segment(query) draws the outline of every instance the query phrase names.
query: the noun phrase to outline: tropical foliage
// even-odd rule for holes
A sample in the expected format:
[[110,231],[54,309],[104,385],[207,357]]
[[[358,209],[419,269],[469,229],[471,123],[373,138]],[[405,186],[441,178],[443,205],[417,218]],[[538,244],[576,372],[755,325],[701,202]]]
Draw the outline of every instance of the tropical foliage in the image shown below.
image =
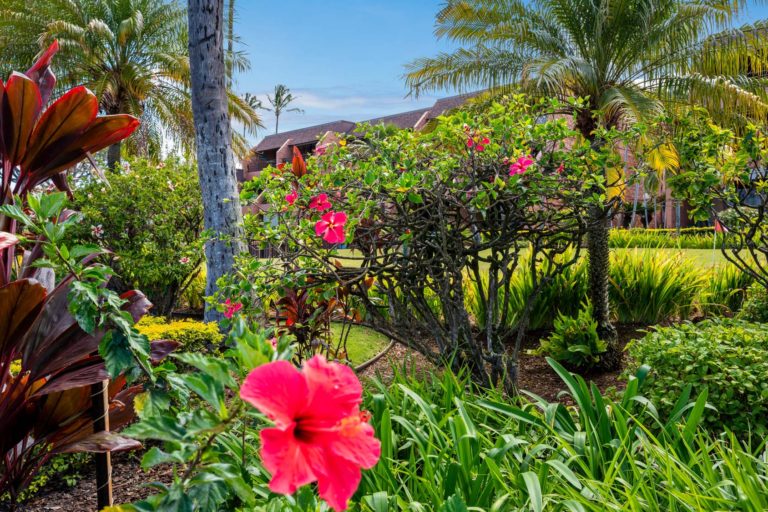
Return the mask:
[[[186,9],[177,0],[126,0],[114,1],[92,0],[56,0],[33,2],[22,0],[7,0],[0,8],[0,66],[11,68],[30,61],[40,50],[40,46],[58,40],[62,48],[56,70],[65,86],[86,85],[99,97],[99,111],[108,114],[129,113],[140,119],[143,125],[129,142],[132,152],[145,156],[160,157],[162,141],[170,139],[183,147],[191,147],[194,137],[189,88],[189,61],[187,49]],[[231,115],[246,127],[260,126],[257,111],[232,92],[229,96]],[[112,169],[120,159],[120,145],[118,140],[108,154],[108,168]],[[242,156],[247,152],[244,139],[236,134],[233,141]],[[232,51],[231,57],[240,69],[246,64],[244,60]]]

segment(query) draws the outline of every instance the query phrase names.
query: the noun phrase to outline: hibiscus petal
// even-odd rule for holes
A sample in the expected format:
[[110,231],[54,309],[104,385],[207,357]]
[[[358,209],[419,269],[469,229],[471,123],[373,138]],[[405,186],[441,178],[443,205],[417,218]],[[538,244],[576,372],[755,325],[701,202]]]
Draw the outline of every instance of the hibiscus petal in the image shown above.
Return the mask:
[[307,404],[309,395],[308,386],[304,376],[288,361],[276,361],[258,367],[251,371],[244,381],[240,391],[241,398],[254,406],[272,419],[279,426],[286,426],[292,423]]
[[315,227],[315,231],[317,236],[321,236],[327,231],[330,223],[324,220],[321,220],[316,223]]
[[343,226],[339,225],[338,226],[334,226],[326,231],[324,239],[329,243],[334,244],[343,243],[346,239]]
[[329,447],[336,455],[356,464],[365,469],[369,469],[376,465],[379,459],[381,451],[381,445],[379,440],[374,437],[374,429],[368,422],[361,422],[353,428],[342,429],[333,441],[329,443]]
[[293,494],[297,488],[315,481],[316,477],[306,456],[312,457],[312,451],[317,450],[302,444],[295,438],[293,425],[287,429],[269,428],[262,430],[260,434],[262,444],[261,455],[264,466],[273,475],[268,487],[274,492],[282,494]]
[[357,377],[352,369],[345,365],[326,361],[324,357],[317,355],[304,364],[302,371],[309,389],[310,400],[302,417],[328,424],[330,426],[335,426],[341,419],[358,413],[358,407],[362,400],[362,387]]
[[333,212],[331,213],[332,217],[332,223],[336,225],[341,225],[343,226],[347,221],[347,214],[344,212]]
[[321,467],[312,466],[317,475],[319,496],[328,503],[331,508],[338,512],[346,510],[348,502],[356,490],[361,479],[361,473],[358,467],[342,458],[326,453]]

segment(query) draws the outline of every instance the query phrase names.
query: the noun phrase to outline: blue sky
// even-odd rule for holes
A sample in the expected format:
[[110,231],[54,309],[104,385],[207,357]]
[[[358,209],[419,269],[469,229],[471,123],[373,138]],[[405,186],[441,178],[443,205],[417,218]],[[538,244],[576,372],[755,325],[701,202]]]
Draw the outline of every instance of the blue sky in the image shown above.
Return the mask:
[[[237,0],[238,14],[236,29],[251,60],[252,70],[237,77],[236,89],[241,93],[249,92],[263,98],[279,83],[286,84],[299,99],[294,105],[305,110],[305,114],[289,113],[281,115],[280,130],[284,131],[340,119],[359,121],[431,105],[435,99],[451,94],[442,92],[423,96],[418,99],[404,97],[407,93],[402,77],[404,64],[418,57],[430,56],[452,48],[447,41],[437,41],[433,33],[435,16],[443,0]],[[274,117],[268,112],[263,112],[265,127],[250,141],[255,143],[265,135],[274,132]],[[753,6],[745,20],[768,17],[768,6]]]
[[[252,69],[238,77],[236,87],[239,93],[249,92],[263,97],[279,83],[286,84],[299,99],[294,105],[305,110],[305,114],[287,113],[280,117],[280,132],[339,119],[357,121],[432,105],[435,98],[449,95],[444,93],[414,98],[405,98],[407,92],[402,77],[404,64],[419,56],[431,56],[450,47],[446,42],[437,41],[433,33],[434,19],[442,0],[239,0],[236,30],[250,57]],[[274,119],[270,112],[263,112],[266,128],[253,138],[253,142],[274,131]]]

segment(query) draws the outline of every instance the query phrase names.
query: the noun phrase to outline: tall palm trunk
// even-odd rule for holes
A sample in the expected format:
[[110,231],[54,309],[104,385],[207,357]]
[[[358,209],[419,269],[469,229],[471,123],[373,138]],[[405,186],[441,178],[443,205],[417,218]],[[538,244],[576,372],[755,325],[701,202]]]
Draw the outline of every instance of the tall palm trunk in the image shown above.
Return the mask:
[[116,171],[121,163],[121,152],[122,142],[118,142],[108,147],[107,152],[107,170],[112,171]]
[[[616,330],[610,320],[609,284],[610,268],[610,249],[609,245],[610,209],[602,205],[594,205],[589,211],[587,234],[588,272],[589,282],[588,297],[593,307],[593,314],[598,326],[598,333],[601,339],[607,342],[608,349],[601,362],[601,367],[605,369],[617,369],[621,363],[621,353],[618,343]],[[577,127],[584,137],[591,142],[593,146],[600,146],[603,142],[595,138],[594,131],[597,126],[597,120],[590,115],[594,108],[589,111],[582,111],[577,114],[576,121]]]
[[[226,89],[226,77],[223,46],[223,0],[189,0],[188,16],[192,106],[195,126],[198,169],[204,209],[204,227],[213,234],[205,249],[207,264],[206,296],[215,293],[217,280],[232,269],[236,255],[244,250],[241,225],[242,219],[231,142],[231,129],[227,106]],[[205,312],[205,321],[217,321],[222,315],[208,305]]]

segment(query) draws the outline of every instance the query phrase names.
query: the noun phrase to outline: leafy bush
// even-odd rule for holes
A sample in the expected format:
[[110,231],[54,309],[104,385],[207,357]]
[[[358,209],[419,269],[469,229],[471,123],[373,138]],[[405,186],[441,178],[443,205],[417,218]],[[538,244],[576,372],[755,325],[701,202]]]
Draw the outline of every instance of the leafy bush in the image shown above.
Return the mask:
[[108,185],[96,180],[76,188],[76,207],[84,216],[83,227],[78,235],[78,239],[108,247],[115,256],[110,263],[117,273],[120,280],[113,279],[113,285],[116,289],[136,287],[142,290],[153,304],[156,314],[170,315],[179,298],[199,273],[204,258],[202,248],[203,210],[196,165],[171,159],[159,163],[136,158],[125,161],[123,168],[110,172]]
[[687,319],[692,311],[703,276],[700,271],[680,255],[671,258],[664,254],[646,251],[640,252],[626,252],[614,254],[612,261],[609,291],[616,318],[621,323],[641,323],[647,325],[656,324],[674,318]]
[[597,323],[594,319],[591,305],[587,304],[578,313],[576,317],[559,314],[554,321],[554,329],[551,335],[542,341],[540,347],[535,353],[548,356],[561,363],[567,368],[574,370],[588,370],[598,365],[601,355],[607,351],[607,344],[599,338],[597,331]]
[[709,320],[696,324],[686,323],[675,327],[659,328],[631,345],[630,354],[637,365],[649,365],[652,369],[645,391],[661,411],[671,410],[685,387],[690,385],[696,394],[708,388],[709,402],[716,408],[705,413],[704,424],[710,429],[720,431],[726,427],[742,435],[751,429],[763,434],[768,430],[768,332],[763,325],[729,319],[720,321]]
[[768,292],[765,287],[758,283],[753,283],[747,290],[745,301],[739,317],[744,320],[753,322],[768,323]]
[[207,352],[218,347],[223,338],[216,323],[206,323],[187,319],[168,322],[165,318],[149,316],[144,318],[136,324],[137,330],[151,340],[173,340],[179,343],[178,351],[185,352]]

